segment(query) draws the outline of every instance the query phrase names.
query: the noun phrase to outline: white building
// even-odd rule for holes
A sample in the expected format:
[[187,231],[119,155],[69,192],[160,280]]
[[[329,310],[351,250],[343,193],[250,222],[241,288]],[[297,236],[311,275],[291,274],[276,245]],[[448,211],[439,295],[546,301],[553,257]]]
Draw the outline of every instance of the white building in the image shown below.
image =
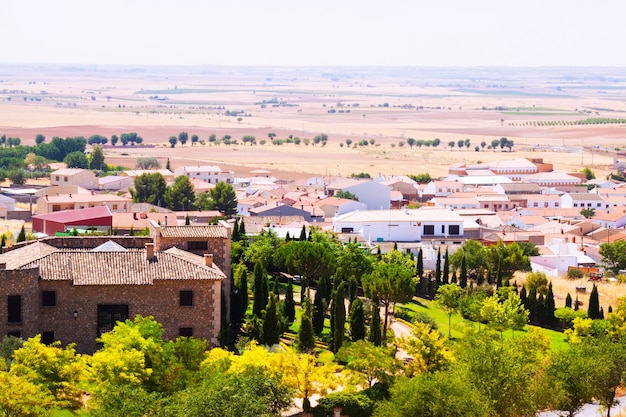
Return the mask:
[[234,171],[223,171],[219,166],[182,166],[175,169],[174,173],[176,177],[184,175],[189,177],[191,179],[199,179],[207,182],[210,184],[215,184],[219,182],[223,182],[231,184],[234,183],[235,177]]
[[333,219],[333,230],[338,233],[357,233],[370,242],[382,242],[386,241],[403,242],[419,242],[424,240],[464,238],[464,220],[459,214],[449,209],[436,207],[423,207],[415,210],[379,210],[357,211],[344,214]]

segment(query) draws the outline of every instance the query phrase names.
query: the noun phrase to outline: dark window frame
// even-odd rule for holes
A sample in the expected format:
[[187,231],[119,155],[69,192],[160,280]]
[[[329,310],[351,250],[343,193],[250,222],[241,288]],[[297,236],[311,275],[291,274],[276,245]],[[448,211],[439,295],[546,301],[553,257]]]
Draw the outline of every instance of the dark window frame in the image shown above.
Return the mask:
[[7,319],[8,323],[22,323],[22,299],[21,295],[7,295]]
[[52,290],[43,290],[41,294],[41,305],[44,307],[55,307],[56,305],[56,291]]
[[179,330],[179,336],[182,337],[193,337],[193,327],[180,327]]
[[179,295],[179,305],[182,306],[193,306],[193,297],[194,295],[192,290],[180,290]]
[[460,226],[458,225],[449,225],[448,227],[448,231],[449,235],[460,235]]
[[129,309],[128,304],[98,304],[97,309],[97,323],[98,337],[107,332],[111,331],[118,321],[126,321],[129,317]]
[[189,250],[200,251],[204,251],[208,250],[208,242],[206,241],[188,241],[187,244],[187,249]]
[[423,235],[434,236],[435,234],[435,226],[433,225],[424,225],[423,228]]

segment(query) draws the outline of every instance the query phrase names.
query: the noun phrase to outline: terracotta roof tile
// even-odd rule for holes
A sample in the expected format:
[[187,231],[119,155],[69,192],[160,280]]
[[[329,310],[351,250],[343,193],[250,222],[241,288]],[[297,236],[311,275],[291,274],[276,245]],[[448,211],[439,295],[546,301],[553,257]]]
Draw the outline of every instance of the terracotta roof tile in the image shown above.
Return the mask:
[[228,232],[225,227],[217,225],[208,225],[206,226],[162,226],[160,230],[162,237],[173,238],[228,238]]
[[39,266],[42,280],[71,281],[75,285],[152,285],[155,280],[221,280],[225,278],[224,274],[216,267],[208,267],[191,261],[185,257],[165,252],[157,252],[152,260],[146,260],[146,251],[141,249],[133,249],[123,252],[94,252],[90,250],[61,250],[51,253],[23,266],[22,270]]

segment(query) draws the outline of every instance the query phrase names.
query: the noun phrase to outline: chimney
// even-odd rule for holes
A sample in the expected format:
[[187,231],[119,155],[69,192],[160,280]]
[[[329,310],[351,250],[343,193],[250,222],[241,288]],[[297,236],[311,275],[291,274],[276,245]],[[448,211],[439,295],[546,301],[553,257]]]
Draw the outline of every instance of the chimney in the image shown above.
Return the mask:
[[145,244],[146,252],[146,259],[149,260],[153,259],[154,257],[154,243],[147,243]]
[[212,267],[213,265],[213,254],[204,254],[205,265],[208,267]]
[[168,224],[168,218],[166,214],[165,219],[165,226],[169,225]]
[[138,220],[137,217],[137,213],[135,212],[133,212],[133,220]]

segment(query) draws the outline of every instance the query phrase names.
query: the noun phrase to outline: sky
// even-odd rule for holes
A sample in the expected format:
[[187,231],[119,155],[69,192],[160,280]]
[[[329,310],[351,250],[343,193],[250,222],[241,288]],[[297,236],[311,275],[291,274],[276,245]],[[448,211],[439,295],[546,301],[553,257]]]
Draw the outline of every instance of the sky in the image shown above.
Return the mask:
[[625,42],[626,38],[626,0],[386,0],[166,0],[0,0],[0,63],[108,64],[123,65],[170,65],[393,66],[626,66]]

